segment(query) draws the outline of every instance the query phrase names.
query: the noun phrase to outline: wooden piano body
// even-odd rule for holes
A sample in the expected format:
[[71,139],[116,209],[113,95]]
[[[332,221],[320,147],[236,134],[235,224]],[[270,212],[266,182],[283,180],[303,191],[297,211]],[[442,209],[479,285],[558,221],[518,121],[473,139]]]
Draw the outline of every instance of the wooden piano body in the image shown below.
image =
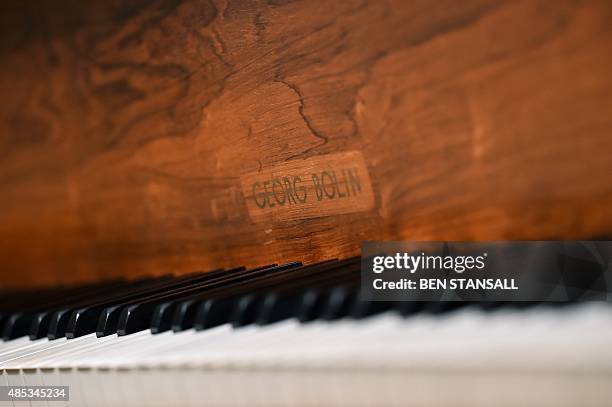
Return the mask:
[[[0,52],[0,266],[2,285],[10,287],[91,281],[109,278],[300,260],[307,262],[359,254],[359,241],[375,239],[460,240],[596,238],[610,236],[612,195],[612,3],[605,1],[339,1],[335,2],[195,1],[70,2],[41,0],[20,4],[3,4]],[[298,175],[314,200],[299,203],[284,181]],[[336,187],[337,195],[318,200],[311,176],[327,171],[328,194]],[[362,191],[344,198],[344,178],[350,169],[357,171]],[[281,182],[287,203],[280,206],[272,192],[275,175]]]

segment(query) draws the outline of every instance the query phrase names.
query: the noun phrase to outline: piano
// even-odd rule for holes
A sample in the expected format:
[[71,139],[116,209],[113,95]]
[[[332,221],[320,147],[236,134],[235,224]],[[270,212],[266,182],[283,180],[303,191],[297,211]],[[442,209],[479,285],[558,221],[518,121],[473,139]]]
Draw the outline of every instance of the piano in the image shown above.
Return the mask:
[[609,406],[612,402],[612,309],[610,301],[519,302],[505,301],[374,301],[361,293],[361,242],[609,241],[612,236],[612,24],[611,1],[361,1],[157,0],[83,2],[35,0],[0,4],[0,336],[0,406],[50,406]]

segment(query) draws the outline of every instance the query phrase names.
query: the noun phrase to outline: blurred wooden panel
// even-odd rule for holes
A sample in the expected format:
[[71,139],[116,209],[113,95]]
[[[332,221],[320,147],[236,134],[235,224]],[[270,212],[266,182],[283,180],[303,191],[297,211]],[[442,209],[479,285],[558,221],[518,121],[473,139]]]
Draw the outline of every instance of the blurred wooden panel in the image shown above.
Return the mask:
[[[0,283],[7,285],[47,284],[238,265],[252,265],[298,259],[308,262],[357,254],[361,239],[546,239],[609,236],[612,229],[612,1],[306,1],[302,2],[250,1],[36,1],[2,5],[0,55]],[[362,152],[375,195],[373,209],[350,213],[280,217],[257,223],[249,214],[239,177],[297,160],[308,160],[349,151]]]

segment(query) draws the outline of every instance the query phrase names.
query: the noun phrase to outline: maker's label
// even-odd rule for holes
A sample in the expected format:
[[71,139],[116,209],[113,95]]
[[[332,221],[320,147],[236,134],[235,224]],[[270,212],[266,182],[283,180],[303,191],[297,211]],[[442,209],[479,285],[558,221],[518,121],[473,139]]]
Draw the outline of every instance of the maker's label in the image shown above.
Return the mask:
[[241,183],[250,216],[254,220],[292,220],[327,216],[371,210],[374,206],[374,195],[366,164],[360,151],[350,151],[341,153],[312,157],[305,160],[295,160],[241,176]]

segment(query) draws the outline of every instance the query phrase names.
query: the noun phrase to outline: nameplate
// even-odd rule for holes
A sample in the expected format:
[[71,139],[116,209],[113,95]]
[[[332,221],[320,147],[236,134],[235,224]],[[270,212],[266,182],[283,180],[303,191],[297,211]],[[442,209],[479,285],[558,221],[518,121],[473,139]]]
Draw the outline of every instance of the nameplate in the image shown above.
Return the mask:
[[255,221],[281,221],[330,216],[371,210],[374,206],[374,195],[371,182],[363,156],[358,150],[313,157],[303,160],[293,160],[241,176],[241,184],[250,217]]

